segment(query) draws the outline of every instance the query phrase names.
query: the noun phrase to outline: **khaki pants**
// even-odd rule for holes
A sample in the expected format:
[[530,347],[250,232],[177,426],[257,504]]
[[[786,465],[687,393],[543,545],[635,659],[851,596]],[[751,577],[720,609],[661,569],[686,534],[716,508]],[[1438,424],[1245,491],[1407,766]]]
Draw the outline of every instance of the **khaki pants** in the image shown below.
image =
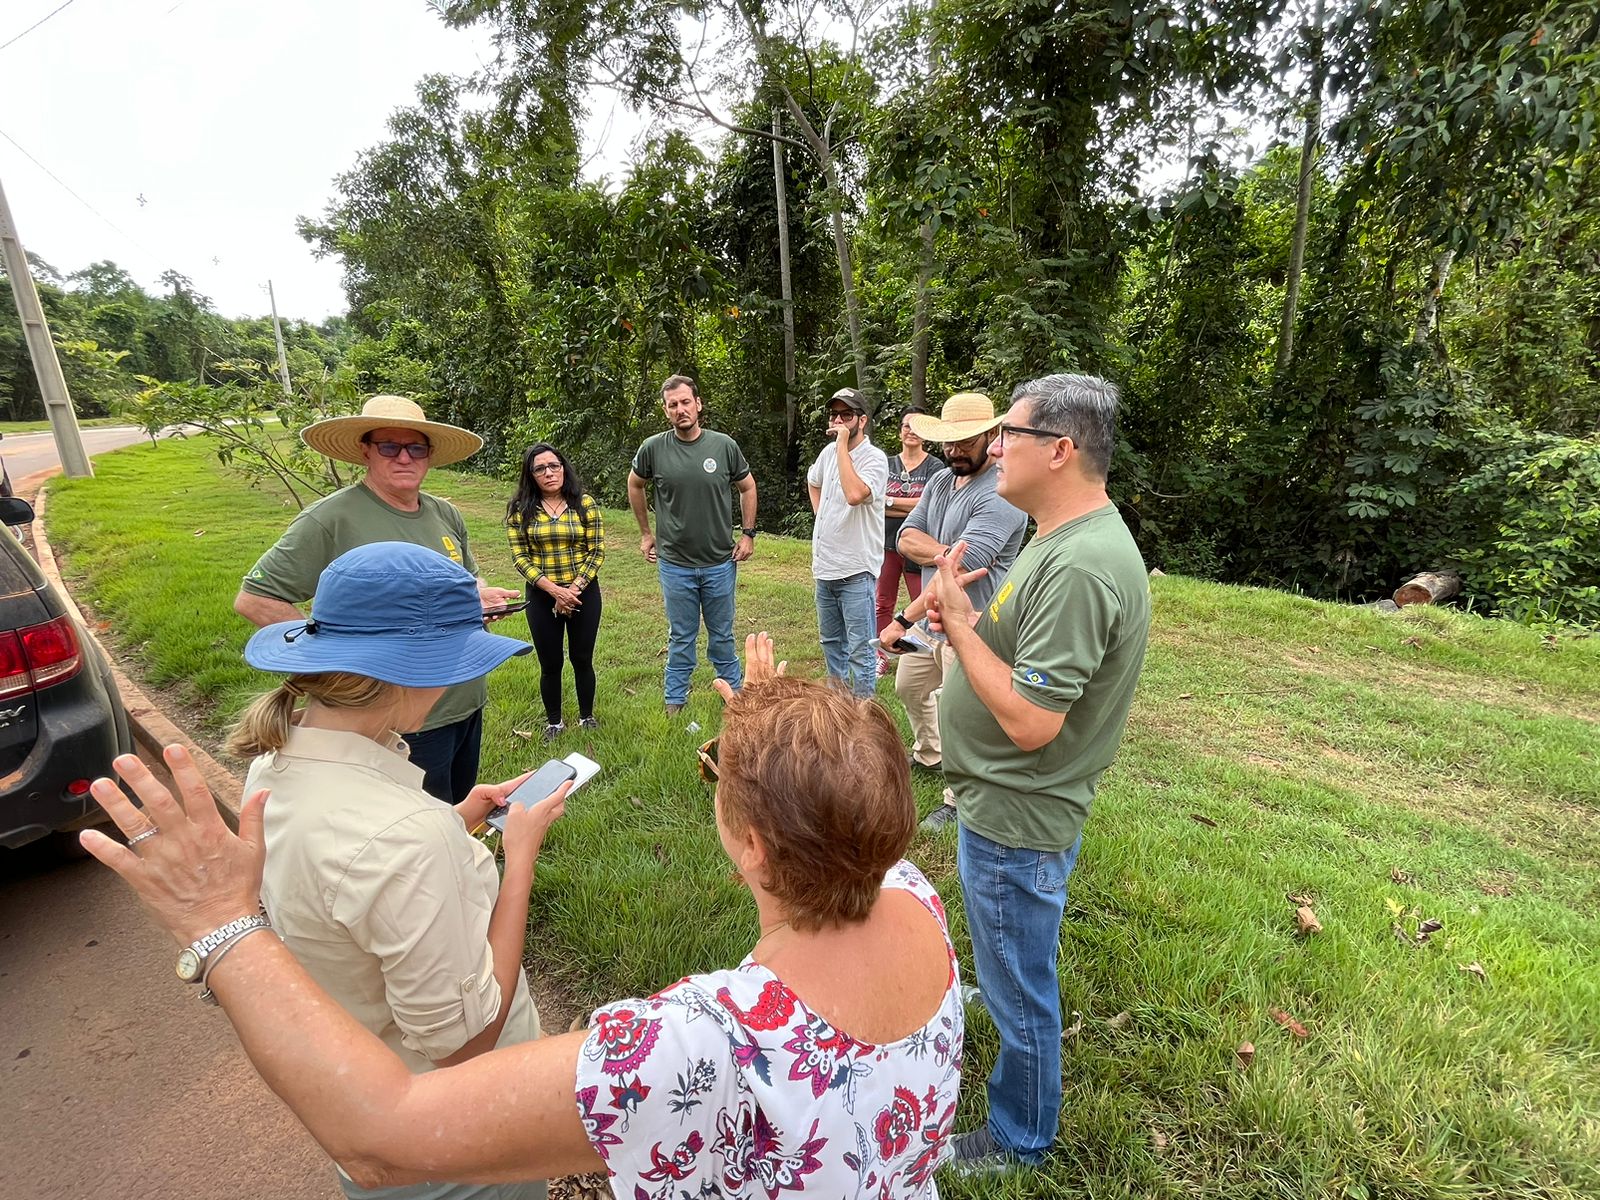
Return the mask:
[[925,766],[936,766],[942,761],[938,701],[946,672],[954,659],[954,653],[947,644],[940,644],[929,654],[905,654],[898,658],[895,680],[895,692],[907,711],[914,738],[912,751],[915,761]]

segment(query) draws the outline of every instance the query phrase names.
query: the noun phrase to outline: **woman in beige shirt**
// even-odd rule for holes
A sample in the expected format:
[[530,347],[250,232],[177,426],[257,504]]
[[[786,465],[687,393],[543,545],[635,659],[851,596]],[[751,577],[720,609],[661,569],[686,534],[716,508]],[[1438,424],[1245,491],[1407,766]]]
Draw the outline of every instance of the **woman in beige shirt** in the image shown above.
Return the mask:
[[[309,974],[416,1074],[538,1037],[540,1025],[521,964],[534,866],[546,829],[562,811],[565,789],[526,810],[515,805],[505,821],[503,881],[488,848],[470,834],[522,780],[478,786],[454,808],[422,791],[423,770],[409,762],[406,745],[394,731],[418,728],[447,686],[473,679],[529,646],[485,631],[477,584],[467,571],[433,550],[401,543],[373,543],[337,558],[320,576],[311,621],[268,626],[254,634],[245,653],[252,665],[286,674],[286,680],[247,709],[228,744],[233,753],[253,757],[246,792],[269,789],[273,803],[265,824],[267,858],[260,898],[273,926]],[[431,1183],[371,1192],[340,1174],[346,1196],[444,1200],[528,1200],[544,1195],[543,1183],[470,1186]]]

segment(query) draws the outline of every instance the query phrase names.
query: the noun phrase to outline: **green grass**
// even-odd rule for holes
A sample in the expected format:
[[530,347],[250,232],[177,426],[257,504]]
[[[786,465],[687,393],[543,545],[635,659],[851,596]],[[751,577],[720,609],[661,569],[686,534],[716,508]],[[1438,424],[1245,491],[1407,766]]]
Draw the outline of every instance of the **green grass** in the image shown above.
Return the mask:
[[[50,431],[52,427],[47,417],[35,420],[15,421],[0,421],[0,435],[11,435]],[[88,418],[78,417],[79,427],[104,427],[126,425],[128,421],[114,417],[98,417]]]
[[[1169,578],[1157,579],[1151,652],[1125,746],[1102,786],[1072,885],[1060,962],[1064,1007],[1085,1020],[1066,1046],[1062,1151],[1045,1172],[981,1186],[944,1183],[945,1196],[1597,1197],[1600,1183],[1600,639],[1556,637],[1438,609],[1389,617],[1278,593]],[[719,721],[704,664],[687,715],[707,729],[693,734],[660,712],[665,626],[653,573],[638,556],[630,519],[610,512],[597,734],[559,743],[592,754],[606,768],[553,831],[541,860],[530,935],[532,960],[588,1000],[653,990],[686,972],[734,963],[756,936],[753,912],[729,879],[691,751]],[[264,680],[238,659],[246,630],[230,609],[238,578],[293,512],[224,476],[200,441],[134,448],[98,458],[96,479],[52,482],[48,522],[76,582],[150,680],[177,687],[219,727]],[[764,536],[739,585],[739,630],[771,629],[796,672],[820,672],[805,543]],[[503,778],[539,760],[544,747],[515,733],[541,728],[535,665],[525,657],[491,676],[484,775]],[[498,482],[439,472],[429,482],[466,512],[480,566],[492,581],[514,583],[497,516],[506,493]],[[952,840],[921,836],[910,851],[945,895],[968,964]],[[986,1017],[971,1011],[963,1119],[978,1115],[995,1042]],[[1290,894],[1310,899],[1326,932],[1297,940]],[[1426,946],[1401,944],[1422,917],[1444,923]],[[1309,1029],[1301,1043],[1272,1019],[1285,1010]],[[1253,1066],[1241,1071],[1233,1052],[1246,1039],[1257,1047]],[[933,783],[917,781],[923,811],[938,803]]]

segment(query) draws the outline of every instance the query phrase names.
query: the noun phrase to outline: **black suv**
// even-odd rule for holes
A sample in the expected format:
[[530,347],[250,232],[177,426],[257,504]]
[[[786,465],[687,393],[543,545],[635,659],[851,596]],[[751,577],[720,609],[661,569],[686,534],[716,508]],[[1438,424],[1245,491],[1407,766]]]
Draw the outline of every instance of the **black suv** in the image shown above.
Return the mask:
[[[75,620],[62,597],[43,576],[33,558],[8,529],[0,532],[0,846],[15,848],[54,833],[85,828],[104,819],[89,793],[90,779],[111,774],[112,759],[132,749],[128,720],[105,660]],[[0,498],[0,519],[7,527],[27,524],[33,517],[31,505],[18,498]]]

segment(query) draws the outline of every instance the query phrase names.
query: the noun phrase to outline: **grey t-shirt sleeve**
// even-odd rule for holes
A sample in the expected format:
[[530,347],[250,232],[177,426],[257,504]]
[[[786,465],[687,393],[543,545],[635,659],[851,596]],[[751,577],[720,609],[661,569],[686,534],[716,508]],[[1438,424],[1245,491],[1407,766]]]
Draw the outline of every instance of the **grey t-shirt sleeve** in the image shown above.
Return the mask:
[[1003,548],[1012,543],[1026,526],[1027,515],[999,496],[997,492],[990,490],[977,498],[970,516],[959,536],[967,542],[967,551],[963,561],[964,568],[968,570],[992,566]]
[[633,473],[644,479],[654,478],[654,439],[650,438],[641,444],[632,461],[631,466]]
[[896,540],[909,528],[932,536],[929,524],[933,501],[937,499],[942,501],[948,497],[952,479],[947,467],[933,476],[928,482],[914,509],[904,520]]
[[244,592],[293,604],[303,603],[313,597],[322,570],[335,558],[333,533],[315,512],[308,510],[297,516],[276,544],[266,551],[245,576],[241,585]]

